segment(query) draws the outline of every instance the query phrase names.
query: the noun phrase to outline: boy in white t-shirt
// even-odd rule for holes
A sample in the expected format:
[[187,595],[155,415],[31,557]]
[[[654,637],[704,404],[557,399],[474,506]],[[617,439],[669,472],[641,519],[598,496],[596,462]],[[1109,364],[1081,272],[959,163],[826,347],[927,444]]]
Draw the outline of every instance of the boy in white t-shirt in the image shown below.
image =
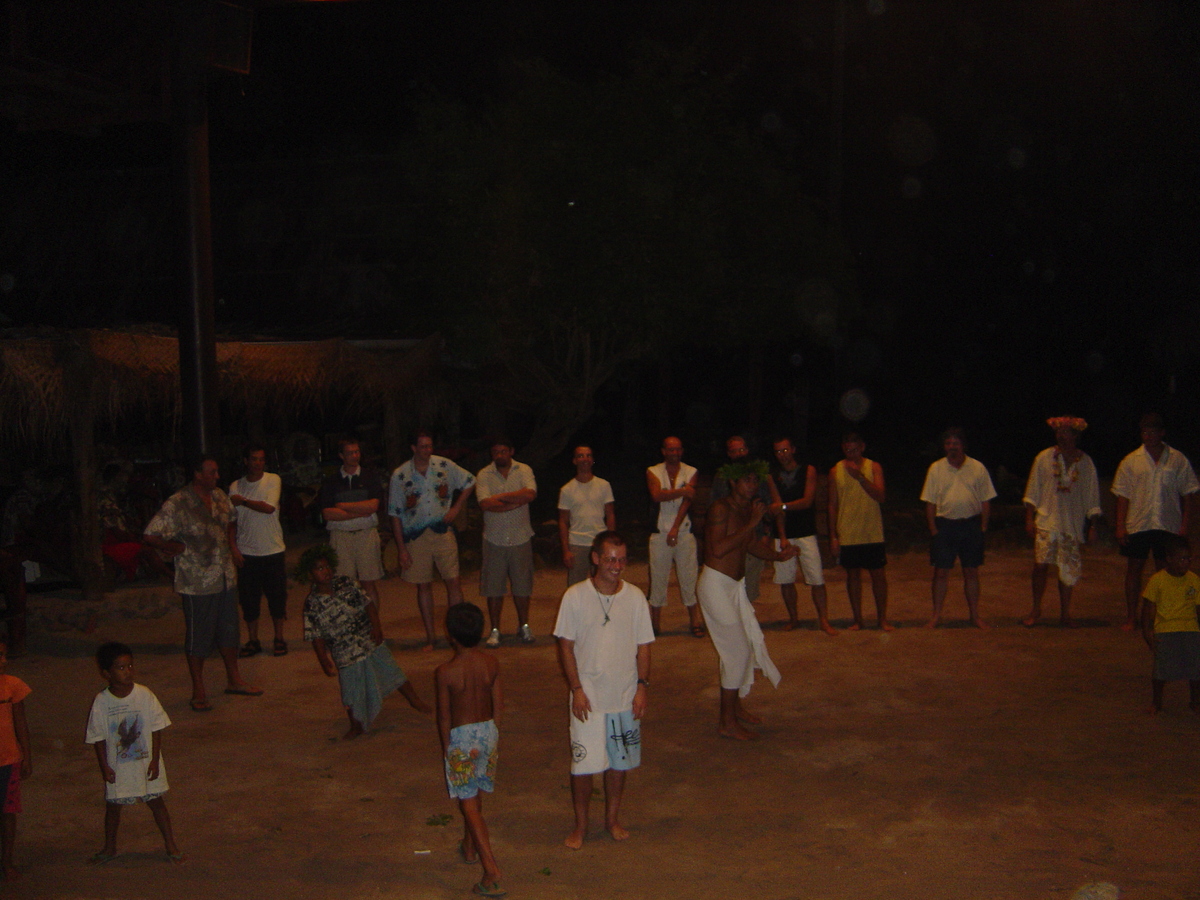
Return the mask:
[[94,746],[102,777],[106,784],[105,845],[88,860],[94,864],[107,863],[116,857],[116,840],[123,806],[145,801],[162,835],[167,855],[172,862],[181,863],[185,858],[175,841],[164,795],[168,788],[167,777],[161,754],[161,731],[171,723],[155,695],[148,688],[134,683],[134,666],[131,648],[123,644],[109,641],[97,650],[96,661],[109,686],[95,697],[89,717],[85,741]]

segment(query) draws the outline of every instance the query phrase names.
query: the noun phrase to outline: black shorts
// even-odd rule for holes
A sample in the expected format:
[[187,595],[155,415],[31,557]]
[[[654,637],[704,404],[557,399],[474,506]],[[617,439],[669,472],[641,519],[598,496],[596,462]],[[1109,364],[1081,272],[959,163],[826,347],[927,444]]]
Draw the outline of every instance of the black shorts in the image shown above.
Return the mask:
[[244,556],[244,564],[238,574],[238,597],[245,622],[253,622],[259,620],[262,595],[266,596],[270,614],[273,619],[286,619],[287,583],[285,552],[264,556]]
[[1120,554],[1125,557],[1145,561],[1153,551],[1156,563],[1163,564],[1166,556],[1165,549],[1165,541],[1172,533],[1164,530],[1148,530],[1129,534],[1128,533],[1126,543],[1120,546]]
[[885,544],[881,542],[879,543],[858,544],[840,547],[838,563],[845,569],[865,569],[873,571],[886,567],[887,562]]
[[939,533],[933,536],[930,555],[932,566],[941,569],[952,569],[957,557],[964,568],[976,568],[982,565],[984,560],[985,539],[982,529],[982,518],[978,515],[964,519],[949,519],[938,517],[934,520]]

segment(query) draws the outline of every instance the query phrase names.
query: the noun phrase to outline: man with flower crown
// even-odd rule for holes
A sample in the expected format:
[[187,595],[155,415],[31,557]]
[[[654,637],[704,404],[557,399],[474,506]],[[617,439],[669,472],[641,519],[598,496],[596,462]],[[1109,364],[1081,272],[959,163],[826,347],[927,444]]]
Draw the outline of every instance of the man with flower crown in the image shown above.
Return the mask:
[[1095,540],[1097,521],[1101,515],[1098,479],[1095,466],[1090,457],[1077,447],[1078,436],[1088,425],[1081,417],[1059,416],[1046,420],[1055,433],[1055,445],[1039,453],[1033,462],[1024,497],[1026,530],[1035,541],[1035,562],[1032,575],[1032,609],[1022,624],[1030,628],[1038,623],[1050,565],[1057,567],[1060,602],[1060,623],[1065,627],[1073,627],[1070,610],[1072,592],[1081,575],[1081,545]]

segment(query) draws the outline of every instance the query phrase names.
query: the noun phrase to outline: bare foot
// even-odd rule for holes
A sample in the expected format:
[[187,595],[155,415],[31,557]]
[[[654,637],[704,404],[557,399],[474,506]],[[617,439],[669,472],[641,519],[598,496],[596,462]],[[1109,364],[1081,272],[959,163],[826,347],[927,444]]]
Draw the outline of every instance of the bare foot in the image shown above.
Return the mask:
[[1128,632],[1134,630],[1136,626],[1135,621],[1128,619],[1120,626],[1122,631]]
[[839,633],[828,621],[822,621],[818,623],[821,630],[828,635],[835,636]]
[[247,696],[260,696],[264,693],[263,689],[255,686],[239,678],[234,681],[230,681],[224,691],[225,694]]
[[980,618],[977,617],[971,620],[971,624],[978,629],[983,631],[989,630],[990,626],[986,623]]
[[719,729],[719,734],[723,737],[745,741],[755,741],[760,739],[759,735],[745,728],[735,721],[731,727],[723,727]]
[[564,843],[567,848],[574,850],[580,850],[584,841],[584,830],[575,830],[567,836]]
[[737,719],[752,724],[761,724],[763,719],[751,713],[739,705],[736,709],[735,712]]
[[435,648],[434,642],[430,642],[420,647],[420,652],[427,653],[433,652]]
[[935,616],[929,620],[924,627],[930,629],[939,627],[940,623],[940,617]]
[[351,740],[356,738],[364,733],[363,727],[357,723],[353,723],[341,739],[346,740]]
[[789,621],[785,624],[783,629],[786,633],[794,630],[799,626],[798,620],[793,619]]
[[1031,614],[1023,619],[1021,620],[1021,624],[1026,627],[1033,627],[1037,625],[1040,617]]
[[847,630],[854,632],[861,630],[863,628],[862,624],[858,622],[854,622]]
[[626,829],[618,824],[615,823],[607,827],[607,828],[613,840],[618,841],[622,841],[627,840],[630,836],[630,832]]
[[887,632],[891,632],[895,630],[895,626],[893,626],[885,620],[881,620],[879,623],[879,627],[882,631]]

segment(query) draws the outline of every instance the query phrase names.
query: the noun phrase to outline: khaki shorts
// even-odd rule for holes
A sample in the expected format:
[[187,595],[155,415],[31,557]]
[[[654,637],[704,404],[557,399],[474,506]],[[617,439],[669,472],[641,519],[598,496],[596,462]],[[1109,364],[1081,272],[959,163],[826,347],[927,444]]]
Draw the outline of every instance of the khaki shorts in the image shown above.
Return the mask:
[[459,563],[457,542],[453,529],[439,535],[428,528],[416,538],[406,542],[405,546],[409,553],[412,561],[411,565],[402,571],[401,576],[405,582],[419,585],[433,583],[435,564],[438,573],[443,580],[451,580],[459,577]]
[[354,531],[330,530],[330,544],[338,554],[338,574],[350,577],[362,582],[371,582],[381,580],[384,574],[381,557],[381,543],[378,530],[373,527]]
[[533,576],[532,541],[515,546],[498,546],[483,540],[482,545],[482,562],[480,584],[480,594],[484,597],[503,597],[510,583],[513,597],[528,597],[532,596]]

